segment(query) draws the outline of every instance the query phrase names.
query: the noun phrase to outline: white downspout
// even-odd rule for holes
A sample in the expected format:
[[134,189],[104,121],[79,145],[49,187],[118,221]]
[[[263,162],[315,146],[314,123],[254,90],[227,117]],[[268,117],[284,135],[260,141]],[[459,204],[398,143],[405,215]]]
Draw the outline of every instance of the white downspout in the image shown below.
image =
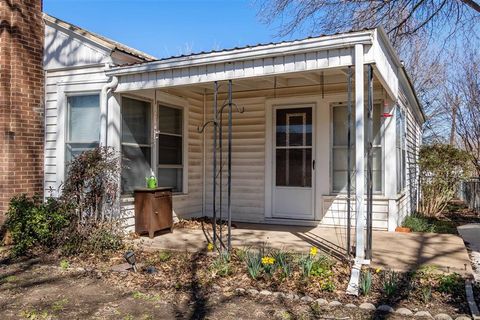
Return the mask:
[[100,146],[107,146],[107,130],[108,108],[108,92],[115,89],[118,84],[118,79],[116,76],[112,76],[110,81],[103,86],[101,90],[100,99]]

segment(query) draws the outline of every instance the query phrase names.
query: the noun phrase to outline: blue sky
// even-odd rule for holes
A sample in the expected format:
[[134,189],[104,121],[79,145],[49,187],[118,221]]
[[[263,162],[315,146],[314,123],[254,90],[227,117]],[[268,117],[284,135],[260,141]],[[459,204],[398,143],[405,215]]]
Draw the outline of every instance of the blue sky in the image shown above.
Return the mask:
[[157,0],[44,0],[44,11],[49,14],[61,19],[118,41],[151,54],[160,58],[178,54],[212,50],[267,42],[285,40],[275,36],[276,30],[274,26],[268,26],[260,22],[254,0],[179,0],[173,1]]

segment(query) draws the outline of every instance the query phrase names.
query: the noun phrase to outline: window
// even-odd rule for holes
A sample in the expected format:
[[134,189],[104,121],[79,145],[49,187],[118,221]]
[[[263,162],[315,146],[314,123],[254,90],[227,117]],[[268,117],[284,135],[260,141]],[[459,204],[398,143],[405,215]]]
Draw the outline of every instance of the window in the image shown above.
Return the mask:
[[67,119],[66,142],[66,153],[65,158],[67,165],[76,156],[82,152],[96,147],[99,145],[100,125],[100,118],[99,95],[97,94],[90,95],[68,96],[67,99]]
[[[333,192],[347,192],[347,167],[348,145],[347,141],[348,135],[348,117],[346,104],[337,104],[332,106],[332,156],[331,160],[332,166],[332,172],[331,176],[332,182],[331,188]],[[383,154],[382,150],[383,138],[382,132],[381,109],[380,104],[374,104],[373,109],[373,137],[372,160],[373,192],[380,193],[383,189]],[[355,156],[355,128],[354,121],[355,117],[354,110],[352,107],[352,113],[351,142],[352,144],[350,168],[351,166],[352,189],[354,186]],[[367,138],[365,124],[365,139]],[[366,160],[365,162],[365,171],[366,169]],[[365,111],[365,117],[367,116]]]
[[401,193],[404,190],[406,182],[406,139],[405,116],[404,111],[397,104],[396,111],[396,161],[397,191],[397,193]]
[[179,108],[171,107],[160,105],[158,109],[158,185],[172,187],[174,192],[183,192],[183,174],[184,162],[183,147],[184,143],[183,130],[183,110]]
[[151,107],[150,102],[123,97],[122,100],[122,132],[121,136],[122,152],[122,193],[132,192],[135,187],[145,187],[145,178],[151,175]]

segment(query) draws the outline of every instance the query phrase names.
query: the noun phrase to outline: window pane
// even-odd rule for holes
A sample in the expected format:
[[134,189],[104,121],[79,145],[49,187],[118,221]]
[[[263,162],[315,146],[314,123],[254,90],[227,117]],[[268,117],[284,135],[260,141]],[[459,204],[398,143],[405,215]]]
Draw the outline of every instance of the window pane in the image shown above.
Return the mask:
[[150,144],[151,127],[150,114],[150,103],[143,101],[127,98],[122,98],[122,142],[141,144],[145,145]]
[[160,106],[158,113],[159,123],[158,128],[161,133],[166,133],[182,135],[182,125],[183,119],[182,110],[180,109],[162,106]]
[[132,192],[135,187],[144,187],[146,184],[145,178],[151,176],[151,168],[150,164],[151,154],[151,147],[128,146],[124,145],[122,147],[122,174],[121,178],[122,192]]
[[182,137],[165,135],[159,134],[159,146],[158,150],[159,150],[158,158],[159,164],[182,164]]
[[[347,140],[348,129],[347,114],[347,107],[343,106],[334,106],[333,109],[333,145],[338,146],[346,146],[348,141]],[[352,142],[354,138],[353,131],[351,134]],[[353,114],[352,119],[353,121]]]
[[382,190],[382,171],[380,170],[372,170],[372,179],[373,191],[376,192],[381,192]]
[[278,109],[276,112],[276,146],[312,146],[312,108],[296,108],[294,109]]
[[66,161],[67,165],[70,162],[77,156],[83,152],[89,150],[93,149],[97,147],[98,147],[98,143],[67,143],[66,146]]
[[311,187],[311,178],[312,158],[311,149],[276,149],[276,186],[283,186]]
[[381,143],[381,137],[382,131],[381,133],[382,119],[381,114],[382,108],[381,110],[381,105],[377,104],[374,104],[373,109],[373,131],[372,129],[373,135],[373,144],[378,145],[382,144]]
[[163,187],[172,187],[174,192],[182,192],[183,188],[183,168],[158,168],[158,186]]
[[99,95],[85,95],[83,96],[71,96],[67,98],[68,106],[68,135],[67,140],[71,142],[90,142],[99,141],[100,125]]
[[[345,191],[346,193],[347,187],[347,171],[333,171],[333,191],[338,192]],[[354,180],[352,180],[352,184],[354,184]]]

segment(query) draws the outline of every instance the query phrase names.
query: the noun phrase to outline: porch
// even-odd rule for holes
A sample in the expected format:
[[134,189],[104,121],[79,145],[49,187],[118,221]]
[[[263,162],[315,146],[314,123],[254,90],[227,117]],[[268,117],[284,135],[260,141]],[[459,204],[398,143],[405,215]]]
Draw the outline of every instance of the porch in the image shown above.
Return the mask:
[[[402,233],[373,230],[373,251],[371,263],[371,267],[401,271],[414,270],[421,266],[436,266],[439,271],[450,272],[456,272],[469,278],[472,274],[470,260],[462,238],[456,235],[448,234],[424,233]],[[232,231],[232,247],[237,248],[243,248],[251,246],[258,247],[265,244],[272,248],[295,252],[308,252],[309,248],[314,246],[335,258],[340,259],[345,256],[345,229],[318,226],[312,227],[238,223]],[[149,251],[160,250],[188,251],[192,252],[205,251],[208,243],[212,241],[211,236],[211,230],[176,228],[173,233],[164,234],[152,239],[145,237],[135,241],[145,250]]]

